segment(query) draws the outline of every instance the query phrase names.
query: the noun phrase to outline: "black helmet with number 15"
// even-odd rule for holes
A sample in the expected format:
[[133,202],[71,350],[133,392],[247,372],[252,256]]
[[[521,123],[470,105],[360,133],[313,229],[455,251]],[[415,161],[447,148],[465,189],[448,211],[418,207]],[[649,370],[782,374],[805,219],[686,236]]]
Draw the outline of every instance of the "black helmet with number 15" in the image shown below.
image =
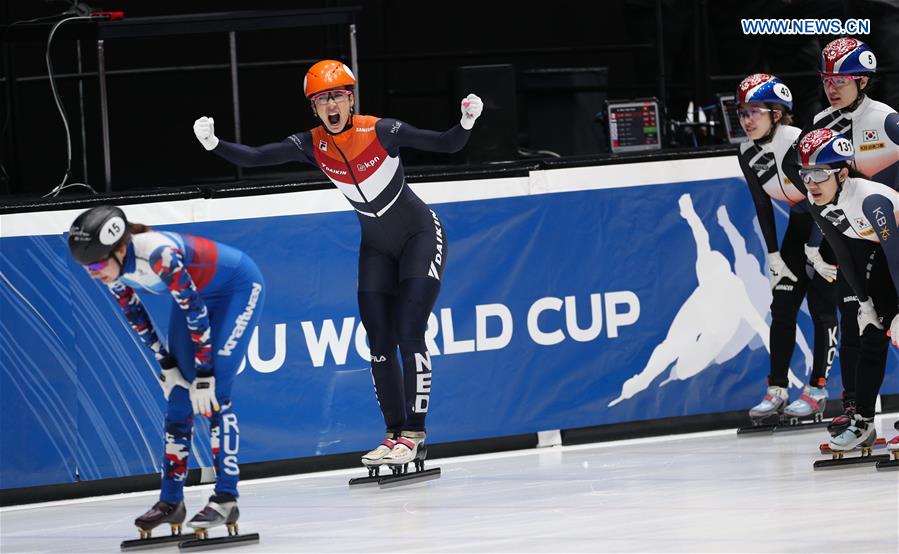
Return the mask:
[[127,218],[121,209],[114,206],[102,205],[90,209],[80,214],[71,225],[68,238],[68,244],[71,255],[80,265],[88,265],[102,260],[109,257],[127,234],[128,228]]

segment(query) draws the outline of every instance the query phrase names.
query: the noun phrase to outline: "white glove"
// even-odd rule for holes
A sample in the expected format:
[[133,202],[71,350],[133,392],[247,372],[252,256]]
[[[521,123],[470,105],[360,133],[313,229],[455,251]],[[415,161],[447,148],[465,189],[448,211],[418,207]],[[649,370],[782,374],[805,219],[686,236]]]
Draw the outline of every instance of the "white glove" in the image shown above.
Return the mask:
[[197,138],[206,150],[209,151],[213,150],[218,145],[219,140],[214,134],[214,119],[205,116],[196,120],[194,124],[194,132]]
[[887,332],[887,335],[890,336],[893,345],[899,347],[899,313],[893,319],[891,323],[890,328]]
[[836,279],[837,273],[837,266],[826,262],[821,255],[819,247],[812,247],[805,244],[804,249],[807,259],[812,265],[815,271],[828,282],[831,283]]
[[163,391],[165,399],[168,400],[172,391],[176,386],[180,386],[189,391],[191,386],[189,382],[185,379],[177,366],[167,369],[161,369],[158,378],[159,383]]
[[797,278],[785,263],[779,251],[768,253],[767,257],[769,268],[769,275],[770,287],[773,290],[781,279],[785,278],[790,279],[795,282],[798,282]]
[[872,325],[876,328],[882,330],[883,328],[879,320],[878,315],[871,299],[870,298],[864,302],[859,302],[859,309],[857,317],[859,332],[860,337],[868,325]]
[[473,127],[475,121],[481,114],[483,110],[483,102],[476,94],[469,94],[461,101],[461,107],[462,117],[460,123],[464,129],[469,130]]
[[212,410],[219,411],[219,405],[215,397],[215,376],[207,377],[196,377],[190,386],[190,397],[194,413],[204,415],[208,417],[212,415]]

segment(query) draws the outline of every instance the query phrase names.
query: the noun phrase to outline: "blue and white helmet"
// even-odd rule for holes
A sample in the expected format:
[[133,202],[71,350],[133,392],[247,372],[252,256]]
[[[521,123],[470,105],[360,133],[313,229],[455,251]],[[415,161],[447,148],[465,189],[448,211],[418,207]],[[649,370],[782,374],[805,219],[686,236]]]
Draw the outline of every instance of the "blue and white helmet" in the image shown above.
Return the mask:
[[824,75],[844,75],[867,74],[875,73],[877,68],[877,61],[875,55],[865,43],[856,39],[847,37],[834,40],[826,45],[822,51],[820,72]]
[[738,103],[760,102],[767,103],[772,103],[784,105],[788,110],[792,110],[793,102],[793,97],[791,92],[787,86],[778,78],[772,75],[761,73],[757,73],[747,77],[738,85],[736,97]]
[[799,143],[798,150],[801,166],[806,167],[827,164],[838,164],[850,162],[854,157],[854,149],[851,141],[841,134],[826,128],[814,130],[806,134]]

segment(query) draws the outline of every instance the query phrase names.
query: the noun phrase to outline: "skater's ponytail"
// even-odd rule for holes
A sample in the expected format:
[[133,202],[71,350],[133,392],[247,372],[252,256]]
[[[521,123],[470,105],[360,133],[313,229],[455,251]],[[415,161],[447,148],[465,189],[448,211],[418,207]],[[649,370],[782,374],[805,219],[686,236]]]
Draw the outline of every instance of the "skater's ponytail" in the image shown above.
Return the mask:
[[152,228],[146,225],[140,223],[130,222],[128,224],[128,230],[130,235],[133,235],[147,232],[152,231]]
[[[775,103],[766,103],[766,107],[772,110],[769,114],[771,118],[772,128],[773,130],[778,124],[788,125],[792,125],[793,121],[793,116],[784,105]],[[774,112],[778,112],[782,115],[778,121],[774,116]]]

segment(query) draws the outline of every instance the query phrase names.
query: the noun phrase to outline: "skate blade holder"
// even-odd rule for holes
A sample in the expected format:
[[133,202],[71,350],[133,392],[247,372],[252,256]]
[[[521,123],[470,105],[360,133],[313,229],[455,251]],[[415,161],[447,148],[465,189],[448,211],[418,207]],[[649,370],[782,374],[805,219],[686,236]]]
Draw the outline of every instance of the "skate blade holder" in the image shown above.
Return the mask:
[[182,533],[182,523],[170,523],[171,534],[167,536],[152,537],[152,529],[139,529],[140,539],[125,540],[121,543],[120,548],[122,552],[154,548],[184,541],[186,537]]
[[899,471],[899,450],[895,450],[891,452],[893,458],[892,460],[878,461],[875,466],[877,471]]
[[380,465],[374,465],[370,466],[366,466],[368,470],[368,477],[351,478],[348,484],[352,487],[364,485],[374,485],[378,483],[381,478],[380,473]]
[[777,427],[787,425],[786,417],[781,414],[772,414],[768,416],[756,419],[750,418],[750,425],[737,428],[737,436],[756,436],[773,432]]
[[751,436],[757,436],[774,433],[793,432],[798,432],[822,428],[831,422],[820,419],[814,420],[802,420],[797,423],[792,424],[787,421],[775,424],[764,424],[738,428],[737,435],[742,437]]
[[737,435],[741,437],[752,436],[759,436],[772,433],[777,426],[774,424],[761,424],[757,425],[753,424],[754,425],[741,427],[737,429]]
[[[832,451],[830,450],[829,443],[821,443],[819,446],[819,450],[821,454],[832,454]],[[886,442],[884,438],[877,438],[873,446],[874,449],[880,449],[886,447]]]
[[819,424],[823,423],[823,414],[819,412],[815,412],[811,420],[807,419],[809,416],[787,416],[789,426],[805,425],[814,424]]
[[[387,464],[391,471],[392,476],[397,476],[404,475],[408,474],[408,468],[409,462],[399,464]],[[413,459],[412,462],[416,473],[424,471],[424,459]]]
[[259,543],[260,537],[259,533],[252,533],[243,535],[239,534],[237,522],[232,524],[225,524],[228,531],[228,536],[208,538],[208,529],[194,528],[196,538],[179,543],[179,551],[195,551],[240,546]]
[[832,451],[832,459],[828,460],[819,460],[814,462],[813,467],[814,470],[827,469],[833,469],[857,465],[876,463],[883,461],[889,461],[890,455],[872,455],[873,446],[862,447],[860,456],[844,457],[844,454],[852,451]]

